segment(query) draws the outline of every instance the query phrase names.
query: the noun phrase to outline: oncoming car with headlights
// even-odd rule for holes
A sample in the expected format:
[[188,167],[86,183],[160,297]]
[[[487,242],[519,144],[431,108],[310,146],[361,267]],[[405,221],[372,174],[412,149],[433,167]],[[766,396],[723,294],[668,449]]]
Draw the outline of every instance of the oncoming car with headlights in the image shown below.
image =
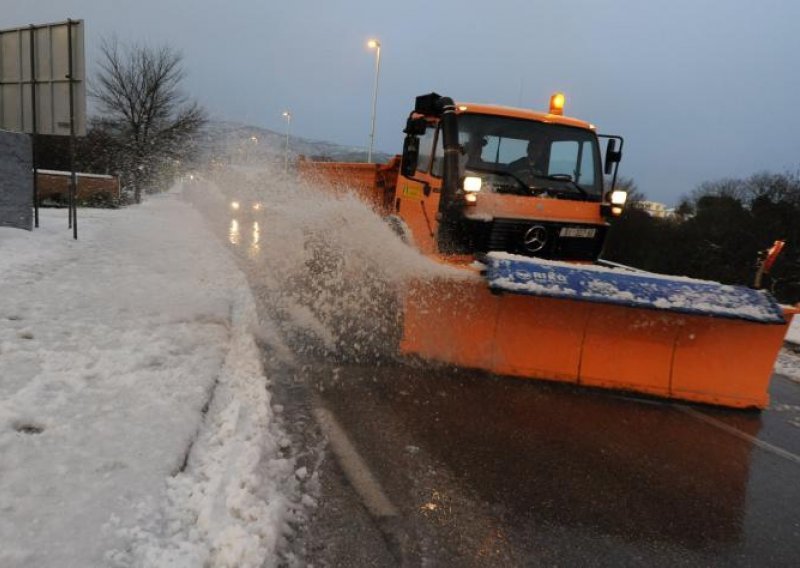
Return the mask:
[[264,204],[261,200],[253,199],[245,199],[235,198],[230,200],[229,205],[229,210],[232,217],[237,218],[248,218],[255,217],[264,211]]

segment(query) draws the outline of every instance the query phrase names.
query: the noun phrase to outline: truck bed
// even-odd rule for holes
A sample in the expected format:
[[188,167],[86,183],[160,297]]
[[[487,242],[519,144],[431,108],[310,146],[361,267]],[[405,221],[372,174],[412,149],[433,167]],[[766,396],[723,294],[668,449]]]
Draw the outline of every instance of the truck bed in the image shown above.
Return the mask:
[[297,163],[297,169],[299,177],[307,182],[321,186],[338,194],[353,193],[372,207],[378,212],[385,215],[392,211],[396,184],[400,163],[400,156],[395,156],[387,164],[311,161],[301,156]]

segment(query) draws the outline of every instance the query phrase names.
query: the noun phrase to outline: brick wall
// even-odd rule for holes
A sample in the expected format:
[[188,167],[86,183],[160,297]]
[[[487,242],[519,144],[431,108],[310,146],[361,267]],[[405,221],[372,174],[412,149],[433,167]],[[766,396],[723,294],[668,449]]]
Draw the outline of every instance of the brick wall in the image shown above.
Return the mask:
[[[118,200],[120,196],[120,189],[119,178],[112,176],[102,176],[77,173],[77,199],[79,203],[90,201],[95,198]],[[70,173],[45,170],[40,170],[37,177],[40,202],[51,201],[66,203],[69,193]]]

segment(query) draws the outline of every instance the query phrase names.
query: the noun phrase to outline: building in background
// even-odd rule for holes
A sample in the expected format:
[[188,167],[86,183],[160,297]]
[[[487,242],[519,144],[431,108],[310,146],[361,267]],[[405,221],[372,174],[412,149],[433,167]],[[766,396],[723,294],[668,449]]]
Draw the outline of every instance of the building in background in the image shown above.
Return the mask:
[[643,200],[643,201],[634,202],[632,205],[644,211],[653,217],[664,218],[672,217],[674,214],[674,209],[668,207],[664,204],[659,202]]

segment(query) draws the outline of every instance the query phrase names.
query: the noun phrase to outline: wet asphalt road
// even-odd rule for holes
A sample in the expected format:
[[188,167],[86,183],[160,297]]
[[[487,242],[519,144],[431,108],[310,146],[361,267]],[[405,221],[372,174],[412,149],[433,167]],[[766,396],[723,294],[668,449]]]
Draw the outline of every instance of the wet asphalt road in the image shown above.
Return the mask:
[[[800,432],[794,422],[800,414],[800,387],[782,378],[774,378],[777,409],[758,414],[671,405],[538,382],[491,377],[478,372],[439,368],[397,366],[392,368],[352,367],[332,368],[319,365],[302,373],[321,400],[339,419],[392,500],[398,507],[410,542],[406,557],[411,564],[445,566],[615,565],[796,566],[800,551],[800,462],[773,451],[794,444]],[[733,427],[736,433],[719,426],[719,422]],[[718,422],[702,420],[699,413]]]
[[[771,409],[757,413],[669,403],[539,381],[500,378],[476,371],[426,365],[416,360],[381,361],[379,365],[359,365],[306,354],[287,365],[265,345],[264,359],[301,462],[318,471],[322,488],[317,509],[304,534],[296,536],[295,552],[304,562],[318,566],[631,566],[798,566],[800,556],[800,385],[779,376],[773,377]],[[312,413],[320,406],[334,415],[399,514],[389,519],[372,517],[329,450]],[[257,296],[259,283],[251,280]]]

